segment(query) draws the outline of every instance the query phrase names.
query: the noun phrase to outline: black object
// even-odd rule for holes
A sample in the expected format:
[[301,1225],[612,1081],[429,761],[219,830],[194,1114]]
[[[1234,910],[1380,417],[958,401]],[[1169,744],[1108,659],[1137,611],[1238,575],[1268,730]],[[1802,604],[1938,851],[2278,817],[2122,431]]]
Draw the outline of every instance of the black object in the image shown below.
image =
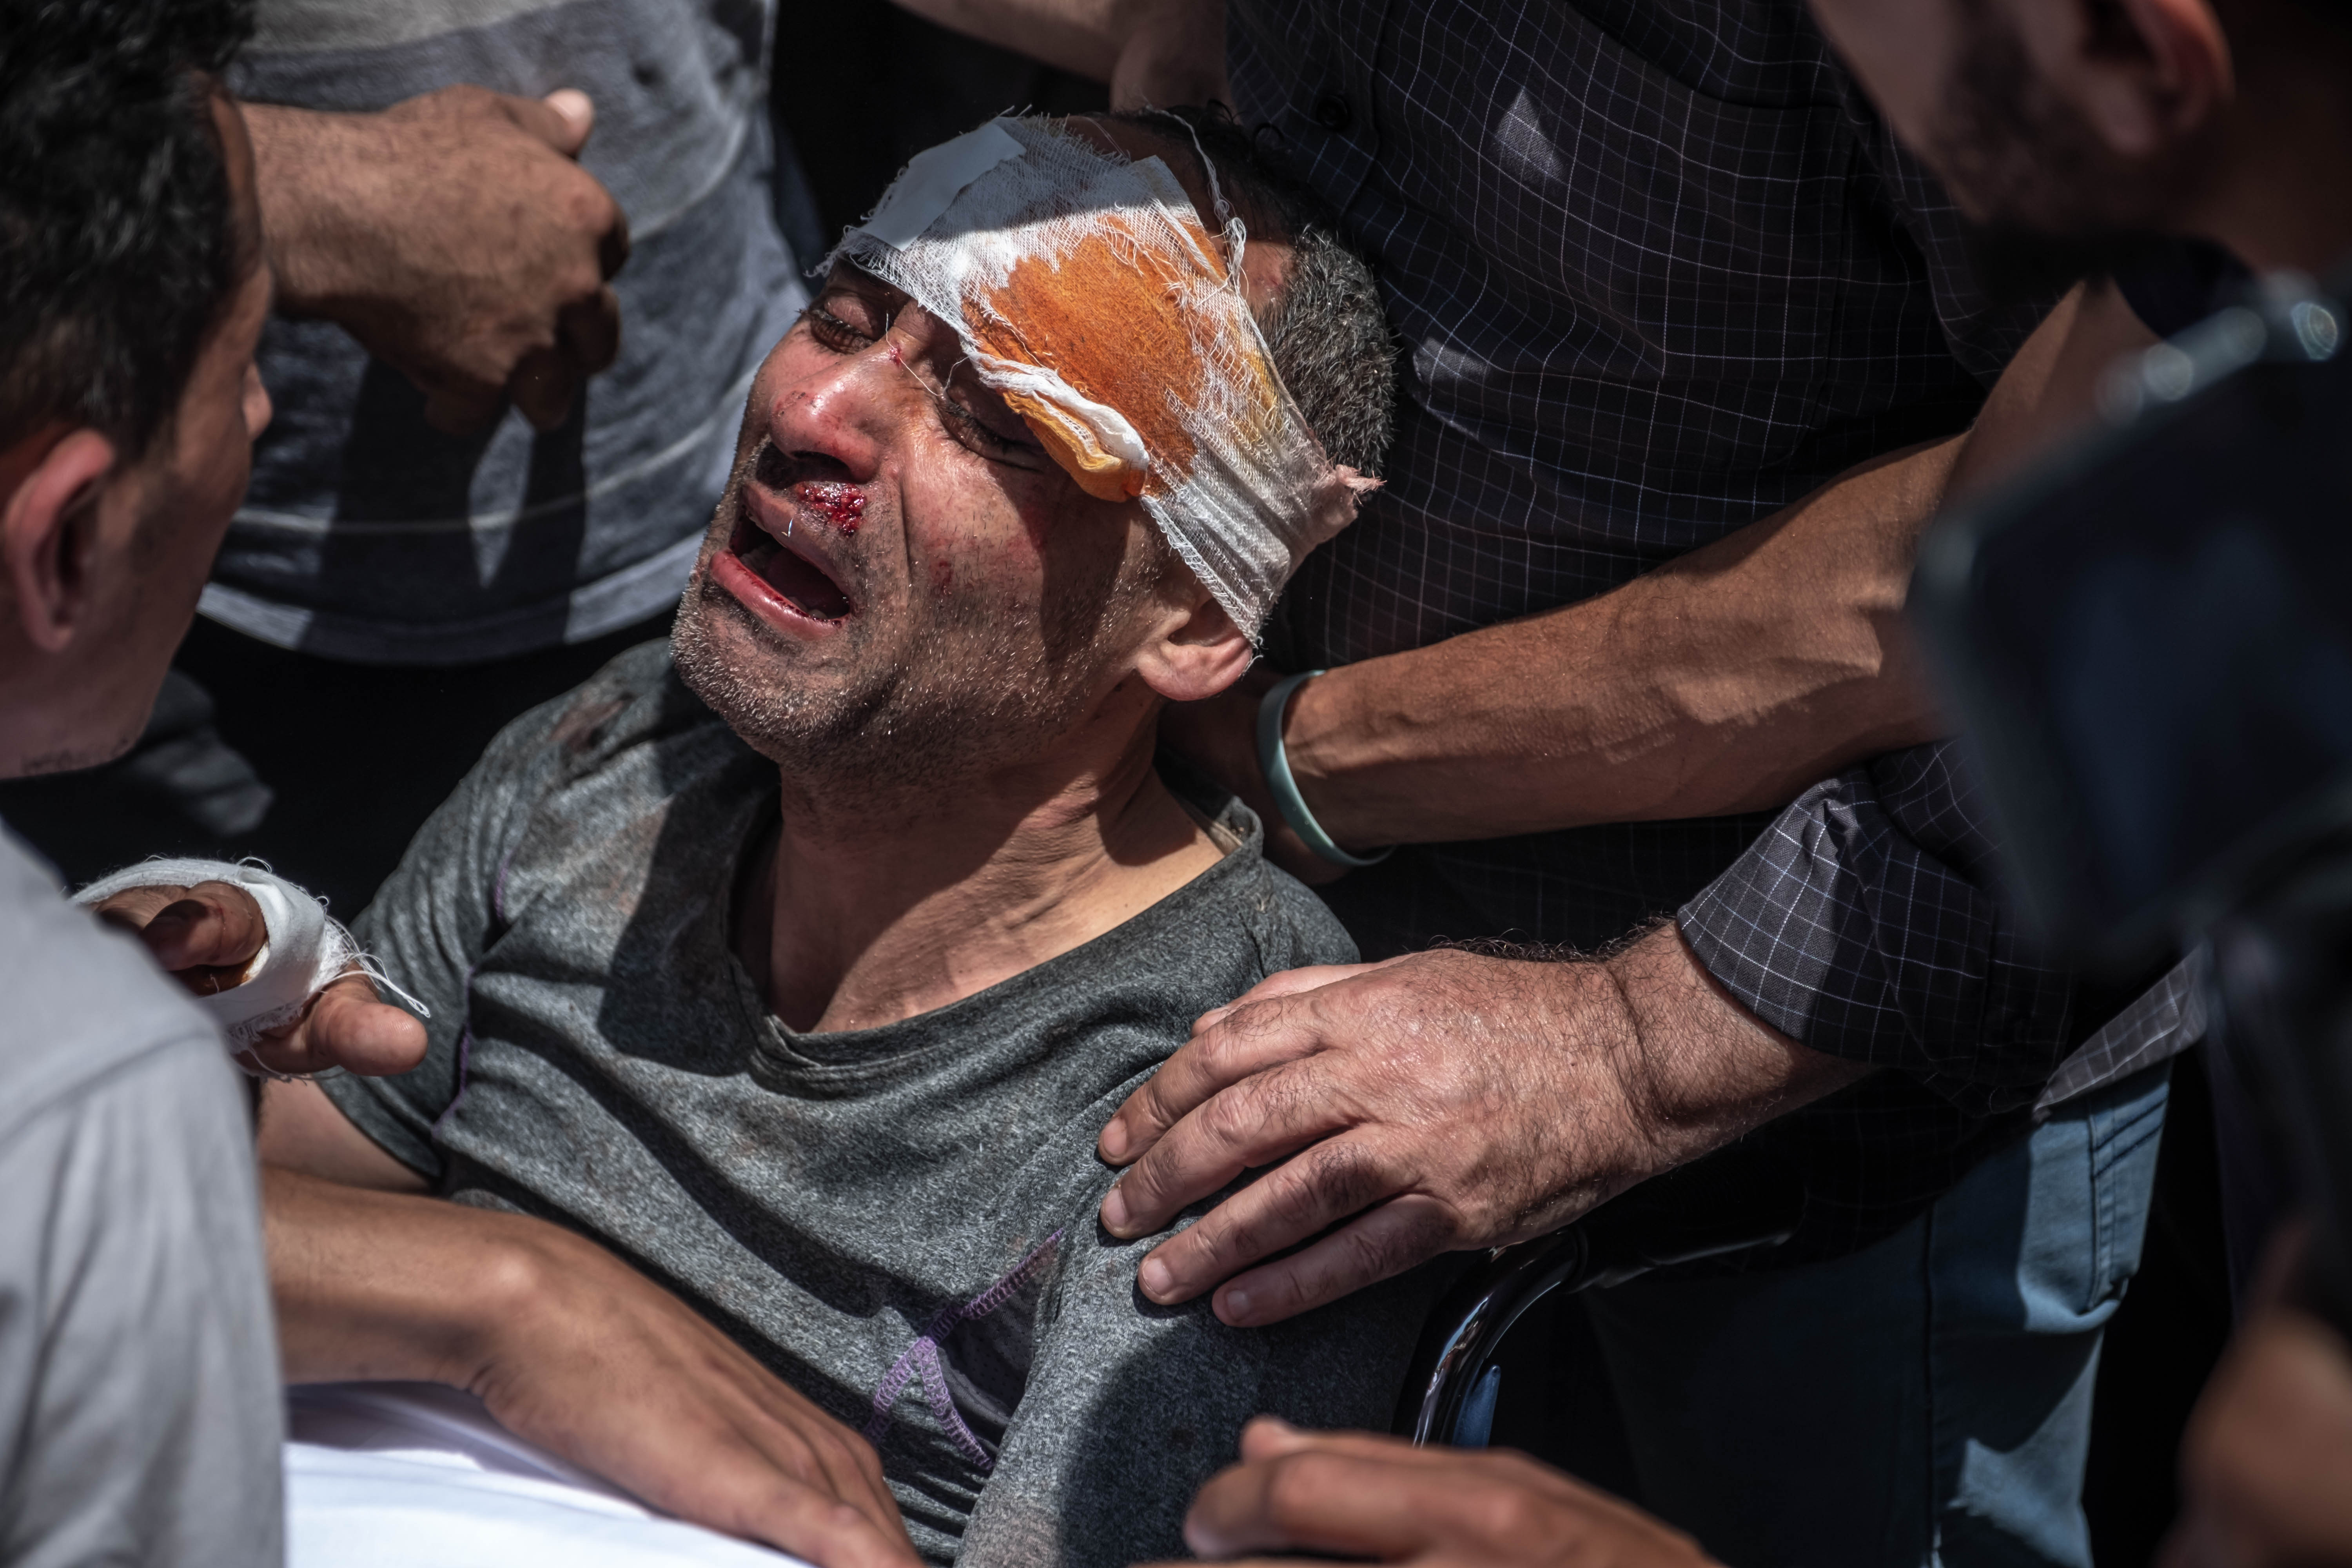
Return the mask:
[[2212,941],[2216,1029],[2232,1065],[2256,1084],[2319,1220],[2313,1274],[2321,1309],[2352,1325],[2352,1284],[2341,1237],[2352,1204],[2352,355],[2340,353],[2348,317],[2337,297],[2304,283],[2278,281],[2110,372],[2101,397],[2110,428],[2010,488],[1940,524],[1925,543],[1911,602],[1972,741],[2023,898],[2055,944],[2113,971],[2176,942]]
[[1449,1291],[1424,1324],[1392,1427],[1416,1443],[1475,1447],[1486,1445],[1502,1371],[1494,1354],[1519,1317],[1551,1292],[1610,1287],[1661,1268],[1780,1244],[1803,1216],[1804,1186],[1794,1168],[1757,1144],[1736,1143],[1637,1186],[1549,1237],[1495,1250]]

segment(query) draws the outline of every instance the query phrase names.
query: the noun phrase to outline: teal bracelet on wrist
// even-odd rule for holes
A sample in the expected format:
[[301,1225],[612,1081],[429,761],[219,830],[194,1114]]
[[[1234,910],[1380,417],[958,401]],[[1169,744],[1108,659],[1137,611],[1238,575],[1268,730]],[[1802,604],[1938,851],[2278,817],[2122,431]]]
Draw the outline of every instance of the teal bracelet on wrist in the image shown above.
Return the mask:
[[1342,867],[1357,869],[1380,863],[1393,851],[1386,847],[1369,857],[1355,856],[1339,846],[1318,824],[1302,797],[1287,762],[1283,737],[1284,719],[1290,698],[1303,684],[1325,672],[1314,670],[1285,678],[1267,692],[1261,701],[1257,721],[1257,743],[1262,773],[1281,818],[1318,858]]

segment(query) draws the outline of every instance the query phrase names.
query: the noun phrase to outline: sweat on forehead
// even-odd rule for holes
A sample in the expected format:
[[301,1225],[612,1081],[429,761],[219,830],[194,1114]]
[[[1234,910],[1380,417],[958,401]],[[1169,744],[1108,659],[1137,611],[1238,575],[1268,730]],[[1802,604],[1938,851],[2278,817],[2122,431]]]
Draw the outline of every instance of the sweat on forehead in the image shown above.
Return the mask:
[[1054,121],[1003,119],[919,156],[835,254],[901,289],[957,332],[980,379],[1004,397],[1086,491],[1106,500],[1139,500],[1185,563],[1244,629],[1254,634],[1298,560],[1351,520],[1367,480],[1330,463],[1282,384],[1241,287],[1246,229],[1217,202],[1223,232],[1213,235],[1165,162],[1108,151]]

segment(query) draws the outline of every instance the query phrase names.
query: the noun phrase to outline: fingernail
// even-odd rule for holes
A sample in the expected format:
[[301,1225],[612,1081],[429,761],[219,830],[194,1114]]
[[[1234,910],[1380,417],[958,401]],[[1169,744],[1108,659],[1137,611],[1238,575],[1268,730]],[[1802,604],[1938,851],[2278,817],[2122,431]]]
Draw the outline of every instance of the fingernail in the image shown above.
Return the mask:
[[193,912],[175,904],[156,914],[148,923],[142,937],[150,950],[159,956],[169,955],[177,956],[181,948],[186,943],[195,921]]
[[1114,1186],[1104,1200],[1101,1211],[1104,1226],[1114,1235],[1123,1236],[1129,1223],[1129,1210],[1122,1193],[1118,1187]]
[[1155,1258],[1145,1261],[1139,1271],[1139,1282],[1144,1293],[1154,1300],[1160,1300],[1172,1292],[1174,1286],[1172,1272],[1167,1265]]
[[1234,1289],[1222,1294],[1219,1302],[1219,1316],[1229,1324],[1239,1326],[1246,1322],[1250,1315],[1251,1299],[1246,1290]]
[[1102,1156],[1112,1163],[1123,1163],[1131,1142],[1123,1121],[1115,1120],[1107,1125],[1100,1135],[1098,1144]]

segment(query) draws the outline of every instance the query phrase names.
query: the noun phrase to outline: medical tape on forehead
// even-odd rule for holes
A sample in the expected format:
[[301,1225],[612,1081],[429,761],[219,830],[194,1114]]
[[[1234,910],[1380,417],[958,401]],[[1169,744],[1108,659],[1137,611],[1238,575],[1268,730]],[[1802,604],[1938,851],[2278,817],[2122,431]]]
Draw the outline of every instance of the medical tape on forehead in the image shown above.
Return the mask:
[[1244,631],[1255,637],[1280,590],[1305,554],[1345,527],[1375,481],[1331,464],[1283,384],[1237,281],[1247,235],[1237,216],[1213,237],[1175,174],[1158,157],[1132,161],[1101,151],[1053,121],[1003,118],[916,157],[865,224],[850,231],[834,253],[903,291],[958,333],[978,378],[1022,415],[1052,456],[1088,494],[1112,502],[1138,499],[1179,555]]

